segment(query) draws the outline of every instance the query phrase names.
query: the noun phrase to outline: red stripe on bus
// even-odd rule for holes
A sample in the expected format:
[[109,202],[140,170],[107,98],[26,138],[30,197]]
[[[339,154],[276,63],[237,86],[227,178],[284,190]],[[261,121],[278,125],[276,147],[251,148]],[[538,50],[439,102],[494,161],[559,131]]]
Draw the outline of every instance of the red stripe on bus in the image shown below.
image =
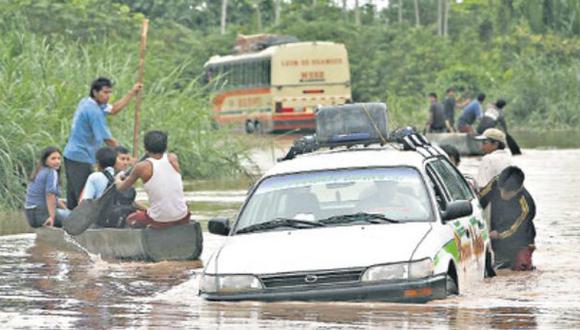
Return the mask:
[[271,92],[269,88],[257,88],[255,89],[245,89],[235,90],[227,92],[221,93],[215,96],[213,102],[216,107],[221,108],[222,105],[224,101],[227,97],[238,96],[248,95],[265,94],[270,94],[270,91]]

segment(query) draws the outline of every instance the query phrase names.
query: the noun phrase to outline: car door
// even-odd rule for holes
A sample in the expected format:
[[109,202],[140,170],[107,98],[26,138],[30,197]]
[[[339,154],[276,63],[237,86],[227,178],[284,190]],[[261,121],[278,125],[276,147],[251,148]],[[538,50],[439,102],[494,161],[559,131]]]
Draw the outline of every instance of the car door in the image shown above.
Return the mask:
[[475,196],[462,176],[446,159],[440,158],[435,158],[427,163],[427,169],[428,173],[444,192],[445,200],[446,204],[453,201],[466,200],[471,202],[474,210],[471,215],[450,221],[446,224],[452,228],[455,238],[460,257],[460,264],[459,266],[466,277],[467,282],[471,282],[482,274],[484,263],[479,260],[479,256],[484,249],[480,246],[482,241],[481,234],[483,222],[480,215],[479,217],[481,221],[476,220],[479,218],[474,214],[481,214],[480,206]]

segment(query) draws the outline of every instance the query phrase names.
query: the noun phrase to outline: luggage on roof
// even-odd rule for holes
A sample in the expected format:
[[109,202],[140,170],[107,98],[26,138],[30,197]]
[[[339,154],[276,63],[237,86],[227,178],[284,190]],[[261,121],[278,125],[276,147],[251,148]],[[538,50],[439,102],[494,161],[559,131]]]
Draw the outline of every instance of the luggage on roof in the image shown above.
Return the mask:
[[388,141],[387,114],[387,106],[383,103],[357,103],[342,105],[319,107],[316,117],[316,131],[318,143],[323,146],[331,146],[361,144],[379,143],[383,144]]

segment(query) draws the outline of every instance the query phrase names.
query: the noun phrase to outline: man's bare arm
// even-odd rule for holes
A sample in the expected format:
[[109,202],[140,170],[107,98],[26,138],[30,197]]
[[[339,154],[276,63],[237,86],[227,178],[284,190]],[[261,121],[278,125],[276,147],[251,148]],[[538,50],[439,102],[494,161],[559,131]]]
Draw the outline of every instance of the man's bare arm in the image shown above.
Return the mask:
[[108,139],[105,139],[104,141],[107,146],[112,147],[117,147],[118,145],[118,143],[116,139],[112,138]]
[[127,178],[123,178],[123,173],[119,173],[115,178],[115,182],[116,188],[120,191],[124,191],[130,188],[141,176],[146,165],[144,162],[137,163]]
[[177,155],[171,153],[168,155],[168,159],[177,172],[180,172],[180,166],[179,164]]
[[132,98],[138,94],[142,88],[142,84],[140,83],[136,83],[130,91],[119,100],[113,104],[112,108],[110,112],[113,115],[119,112],[128,105]]

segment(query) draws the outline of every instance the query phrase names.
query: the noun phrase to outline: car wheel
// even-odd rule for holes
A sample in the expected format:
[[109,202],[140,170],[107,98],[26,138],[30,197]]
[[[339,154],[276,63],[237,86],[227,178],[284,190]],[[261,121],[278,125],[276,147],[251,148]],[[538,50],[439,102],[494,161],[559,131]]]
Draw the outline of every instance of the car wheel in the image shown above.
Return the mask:
[[456,277],[455,273],[451,273],[451,270],[449,271],[446,277],[446,290],[447,296],[456,295],[459,293],[458,285],[457,284]]
[[262,132],[262,125],[259,121],[255,121],[254,124],[254,133],[259,134],[263,133]]
[[254,123],[252,121],[248,120],[245,125],[245,131],[247,134],[251,134],[254,133],[255,129]]

